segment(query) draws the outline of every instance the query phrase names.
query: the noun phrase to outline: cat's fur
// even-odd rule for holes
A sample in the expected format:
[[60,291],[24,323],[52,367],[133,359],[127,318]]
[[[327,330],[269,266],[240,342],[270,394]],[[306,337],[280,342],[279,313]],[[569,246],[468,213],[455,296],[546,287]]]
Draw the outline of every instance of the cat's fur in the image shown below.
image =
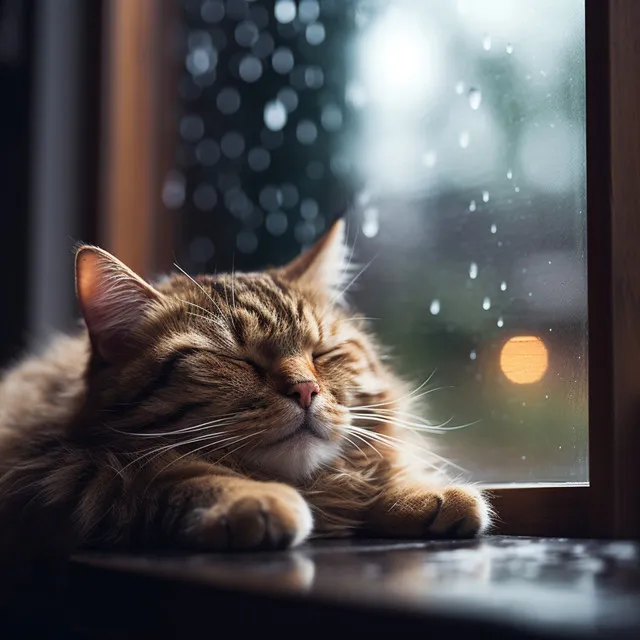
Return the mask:
[[[383,363],[378,345],[360,318],[339,301],[344,282],[343,222],[338,222],[317,244],[286,267],[258,273],[197,277],[175,274],[153,288],[108,253],[93,247],[81,247],[76,255],[77,289],[86,327],[78,336],[58,338],[44,355],[27,358],[8,371],[0,387],[0,549],[11,554],[51,550],[68,552],[82,546],[145,548],[153,546],[201,549],[242,549],[284,547],[299,544],[312,533],[344,536],[361,530],[375,535],[415,537],[472,536],[488,528],[490,510],[484,497],[471,486],[451,486],[429,466],[440,461],[422,438],[415,444],[411,424],[419,422],[411,405],[416,396]],[[300,381],[316,381],[319,391],[306,411],[290,388]]]

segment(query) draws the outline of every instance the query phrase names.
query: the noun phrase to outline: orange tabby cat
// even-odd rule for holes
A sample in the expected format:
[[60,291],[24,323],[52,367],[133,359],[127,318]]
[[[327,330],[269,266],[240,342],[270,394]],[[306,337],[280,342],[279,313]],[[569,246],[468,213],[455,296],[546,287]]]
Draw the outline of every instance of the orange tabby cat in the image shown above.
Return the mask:
[[58,338],[44,355],[24,360],[7,373],[0,388],[0,549],[13,553],[18,549],[34,554],[53,549],[69,551],[80,546],[213,549],[283,548],[299,544],[311,534],[347,535],[360,531],[375,535],[414,537],[471,536],[487,529],[490,509],[483,496],[471,486],[450,486],[435,468],[439,459],[424,440],[411,441],[417,417],[412,413],[413,394],[381,361],[379,347],[360,319],[340,300],[345,270],[344,225],[340,221],[309,250],[286,267],[258,273],[191,277],[177,274],[152,287],[106,251],[90,246],[79,247],[76,259],[77,291],[86,326],[79,336]]

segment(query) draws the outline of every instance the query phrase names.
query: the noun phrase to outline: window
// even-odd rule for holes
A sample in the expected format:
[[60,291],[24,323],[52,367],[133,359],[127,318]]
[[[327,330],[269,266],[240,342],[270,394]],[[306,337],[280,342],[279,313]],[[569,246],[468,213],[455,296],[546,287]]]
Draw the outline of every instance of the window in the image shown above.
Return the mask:
[[[636,505],[640,488],[634,462],[637,364],[640,359],[636,299],[635,213],[640,205],[637,182],[640,148],[636,111],[640,98],[631,70],[638,57],[631,28],[639,10],[634,1],[462,0],[458,2],[290,0],[266,2],[187,0],[174,4],[175,14],[148,25],[178,47],[160,49],[151,75],[141,60],[136,80],[150,92],[165,91],[146,150],[156,161],[147,186],[147,224],[161,240],[145,252],[129,245],[131,265],[149,271],[170,266],[172,243],[179,262],[189,270],[251,268],[288,259],[320,234],[328,222],[348,208],[359,260],[368,265],[352,293],[361,308],[376,318],[375,328],[385,342],[396,347],[400,369],[419,381],[435,373],[430,385],[448,387],[428,395],[435,416],[450,426],[473,425],[445,433],[450,455],[485,483],[528,483],[527,488],[495,490],[503,531],[522,534],[622,535],[640,531]],[[132,224],[112,207],[113,226]],[[130,109],[144,111],[147,101],[133,97]],[[123,172],[112,179],[125,185],[130,178]],[[370,295],[382,284],[385,297]],[[170,152],[153,157],[157,145]],[[160,198],[160,214],[150,214]],[[116,131],[127,118],[111,123]]]

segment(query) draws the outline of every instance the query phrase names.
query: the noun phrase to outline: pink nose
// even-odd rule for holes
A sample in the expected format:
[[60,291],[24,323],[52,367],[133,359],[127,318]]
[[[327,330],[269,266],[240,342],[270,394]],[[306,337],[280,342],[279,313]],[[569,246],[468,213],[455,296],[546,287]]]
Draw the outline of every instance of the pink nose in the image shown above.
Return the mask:
[[291,398],[296,400],[301,407],[308,410],[314,398],[320,391],[319,385],[315,382],[311,381],[306,381],[293,385],[288,389],[287,394]]

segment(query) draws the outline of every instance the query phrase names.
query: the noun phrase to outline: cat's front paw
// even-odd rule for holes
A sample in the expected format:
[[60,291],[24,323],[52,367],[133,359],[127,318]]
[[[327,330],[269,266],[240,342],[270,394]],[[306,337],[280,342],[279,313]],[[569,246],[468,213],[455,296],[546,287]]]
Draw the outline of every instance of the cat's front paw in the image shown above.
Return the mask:
[[386,535],[395,535],[403,537],[440,538],[446,537],[457,538],[468,538],[484,532],[489,527],[491,509],[485,497],[474,488],[462,486],[438,487],[431,488],[419,486],[393,488],[383,493],[374,510],[372,521],[374,529]]
[[212,507],[195,509],[188,515],[185,533],[190,546],[208,550],[237,549],[247,550],[254,549],[281,549],[295,546],[307,538],[312,529],[313,521],[309,506],[296,490],[286,485],[277,483],[251,483],[248,487],[234,490],[225,495]]

